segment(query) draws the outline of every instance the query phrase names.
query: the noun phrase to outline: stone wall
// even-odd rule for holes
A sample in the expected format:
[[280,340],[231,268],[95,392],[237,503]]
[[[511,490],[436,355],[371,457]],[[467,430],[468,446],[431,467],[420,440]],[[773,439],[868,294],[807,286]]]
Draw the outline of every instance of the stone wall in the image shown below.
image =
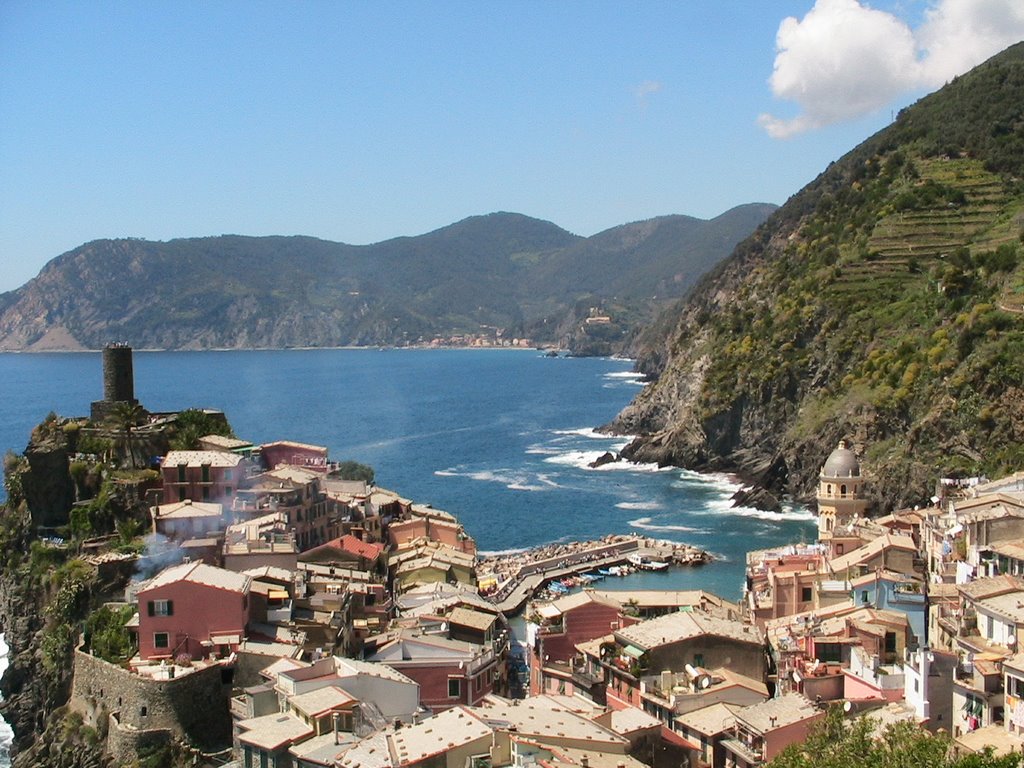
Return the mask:
[[[86,724],[96,727],[101,718],[116,714],[116,728],[120,730],[168,731],[173,737],[183,739],[205,749],[215,749],[231,744],[231,723],[229,706],[230,685],[222,682],[222,669],[218,666],[213,666],[168,680],[152,680],[92,656],[79,649],[75,651],[73,688],[69,706],[82,714]],[[115,728],[115,721],[111,720],[111,733]]]

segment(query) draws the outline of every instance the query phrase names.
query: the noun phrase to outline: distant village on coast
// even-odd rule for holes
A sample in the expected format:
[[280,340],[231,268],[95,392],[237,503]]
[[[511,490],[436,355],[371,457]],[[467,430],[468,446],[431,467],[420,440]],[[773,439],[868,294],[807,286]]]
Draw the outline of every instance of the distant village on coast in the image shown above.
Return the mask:
[[[951,735],[956,754],[1024,751],[1024,576],[1024,472],[1002,479],[936,480],[933,506],[925,509],[872,510],[858,446],[841,442],[820,462],[816,542],[748,553],[742,599],[736,603],[705,591],[627,591],[603,587],[625,571],[702,567],[711,556],[684,544],[625,534],[484,558],[455,516],[339,471],[325,447],[284,440],[259,445],[218,434],[199,435],[196,448],[146,457],[147,435],[176,420],[176,413],[148,413],[135,398],[130,347],[112,344],[103,351],[104,399],[92,404],[91,424],[131,407],[135,415],[121,460],[149,463],[157,472],[126,489],[149,508],[150,526],[143,551],[125,552],[114,535],[83,541],[76,555],[106,583],[127,583],[122,595],[102,606],[128,641],[127,650],[87,629],[75,644],[69,711],[105,736],[106,755],[127,765],[155,745],[175,743],[193,751],[196,764],[286,768],[667,768],[671,766],[743,768],[765,765],[840,707],[845,718],[872,718],[877,728],[904,721]],[[69,546],[56,532],[71,520],[32,513],[47,548]]]

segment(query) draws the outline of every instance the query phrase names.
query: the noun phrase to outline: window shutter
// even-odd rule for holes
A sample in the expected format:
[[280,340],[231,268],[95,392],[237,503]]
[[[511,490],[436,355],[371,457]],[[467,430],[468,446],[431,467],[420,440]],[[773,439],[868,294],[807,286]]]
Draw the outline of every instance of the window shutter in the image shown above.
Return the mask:
[[171,600],[167,600],[167,615],[172,617],[173,613],[173,601]]
[[147,612],[150,617],[155,616],[155,606],[154,601],[147,601]]

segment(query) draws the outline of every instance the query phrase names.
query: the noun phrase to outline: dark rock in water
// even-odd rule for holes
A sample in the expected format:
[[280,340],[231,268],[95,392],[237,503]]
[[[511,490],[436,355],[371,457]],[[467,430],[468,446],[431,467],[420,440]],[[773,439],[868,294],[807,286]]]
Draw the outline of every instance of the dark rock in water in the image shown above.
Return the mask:
[[738,491],[731,497],[734,506],[750,507],[770,511],[781,511],[781,501],[778,496],[766,488],[754,486],[755,487]]
[[607,464],[616,462],[620,460],[620,456],[611,452],[605,452],[605,453],[592,462],[587,465],[591,468],[597,468]]

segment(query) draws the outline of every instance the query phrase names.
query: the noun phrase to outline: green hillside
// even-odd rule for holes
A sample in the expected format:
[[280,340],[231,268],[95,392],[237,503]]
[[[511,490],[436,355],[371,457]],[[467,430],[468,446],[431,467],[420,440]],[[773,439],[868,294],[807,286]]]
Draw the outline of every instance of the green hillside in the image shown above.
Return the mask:
[[[473,217],[421,236],[397,238],[368,246],[355,246],[304,237],[246,237],[234,235],[155,242],[133,239],[92,241],[55,259],[24,287],[0,296],[0,349],[35,350],[97,348],[114,339],[142,348],[234,348],[416,344],[438,337],[503,332],[505,338],[527,336],[541,344],[576,344],[576,305],[615,307],[616,332],[605,352],[619,350],[632,327],[652,317],[656,307],[650,292],[662,289],[661,301],[679,296],[772,212],[774,205],[741,206],[711,221],[672,216],[617,228],[590,238],[581,238],[545,221],[508,212]],[[684,231],[675,226],[680,219],[688,223]]]
[[1021,43],[902,112],[893,124],[842,158],[781,208],[661,324],[661,336],[647,336],[640,367],[661,377],[620,417],[618,428],[649,433],[630,448],[635,456],[694,466],[740,469],[779,497],[786,493],[809,497],[820,465],[841,437],[863,446],[878,498],[889,504],[917,504],[932,495],[937,475],[996,474],[1024,467],[1024,50]]

